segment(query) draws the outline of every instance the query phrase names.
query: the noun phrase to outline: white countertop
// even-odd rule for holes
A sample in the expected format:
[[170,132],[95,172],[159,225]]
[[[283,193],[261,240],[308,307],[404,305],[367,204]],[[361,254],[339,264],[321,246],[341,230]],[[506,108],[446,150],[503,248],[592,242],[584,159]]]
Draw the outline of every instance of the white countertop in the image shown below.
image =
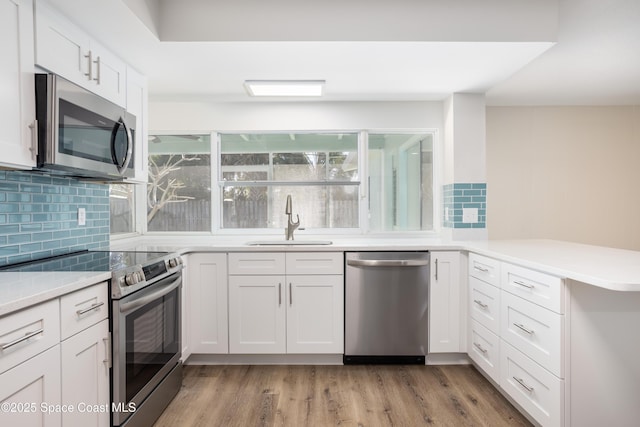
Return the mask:
[[461,243],[467,250],[566,278],[607,289],[617,291],[640,291],[640,252],[620,249],[551,240],[497,240],[495,241],[481,241]]
[[[273,237],[240,236],[228,237],[204,236],[153,236],[112,242],[112,250],[156,251],[172,251],[184,254],[193,252],[284,251],[341,251],[396,250],[460,250],[473,252],[573,280],[615,291],[640,291],[640,252],[550,240],[458,241],[447,241],[437,238],[415,237],[364,237],[328,236],[303,237],[312,240],[332,240],[332,245],[310,246],[303,245],[247,246],[247,242],[259,240],[274,240]],[[78,272],[13,273],[0,273],[0,316],[74,291],[110,278],[110,273]]]
[[0,277],[0,316],[40,303],[106,280],[111,279],[111,274],[107,272],[32,272],[25,273],[20,272],[1,272]]

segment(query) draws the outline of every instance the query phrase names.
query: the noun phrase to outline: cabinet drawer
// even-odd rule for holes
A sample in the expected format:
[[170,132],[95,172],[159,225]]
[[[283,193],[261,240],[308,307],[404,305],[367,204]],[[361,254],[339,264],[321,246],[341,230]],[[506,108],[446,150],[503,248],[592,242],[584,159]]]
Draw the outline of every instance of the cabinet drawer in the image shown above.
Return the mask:
[[469,253],[469,275],[497,287],[500,287],[500,262],[494,259],[473,253]]
[[469,306],[470,316],[495,334],[499,334],[500,302],[500,290],[474,277],[469,277]]
[[565,293],[564,282],[562,278],[554,276],[506,263],[502,263],[501,267],[502,277],[501,283],[503,289],[527,300],[547,308],[557,313],[563,314],[563,310]]
[[501,356],[500,365],[500,386],[526,411],[538,422],[544,426],[558,426],[562,425],[564,406],[564,381],[556,377],[541,367],[509,344],[502,341],[500,352]]
[[500,341],[499,337],[477,322],[471,319],[471,330],[469,336],[469,357],[492,379],[499,384],[499,356]]
[[563,363],[562,344],[564,321],[564,316],[552,312],[506,292],[502,292],[501,299],[502,299],[501,326],[500,334],[502,338],[557,376],[563,378]]
[[329,252],[298,252],[294,253],[286,253],[286,273],[299,275],[310,274],[322,275],[326,274],[331,275],[342,275],[344,272],[343,253]]
[[61,336],[63,340],[91,326],[108,317],[108,288],[107,281],[99,284],[85,288],[63,296],[60,300]]
[[228,270],[230,275],[258,275],[281,274],[285,274],[285,254],[272,252],[249,252],[247,253],[230,253],[228,258],[229,266]]
[[5,371],[55,345],[60,341],[60,322],[59,301],[55,299],[0,318],[0,373]]

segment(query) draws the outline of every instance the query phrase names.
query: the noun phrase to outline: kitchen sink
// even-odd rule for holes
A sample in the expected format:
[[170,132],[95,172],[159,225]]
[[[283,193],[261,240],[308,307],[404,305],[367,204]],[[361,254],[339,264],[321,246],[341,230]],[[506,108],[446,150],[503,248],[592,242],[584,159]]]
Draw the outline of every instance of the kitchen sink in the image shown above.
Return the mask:
[[251,246],[275,246],[279,245],[286,246],[317,245],[331,245],[333,242],[329,240],[264,240],[260,241],[251,241],[246,243],[246,245]]

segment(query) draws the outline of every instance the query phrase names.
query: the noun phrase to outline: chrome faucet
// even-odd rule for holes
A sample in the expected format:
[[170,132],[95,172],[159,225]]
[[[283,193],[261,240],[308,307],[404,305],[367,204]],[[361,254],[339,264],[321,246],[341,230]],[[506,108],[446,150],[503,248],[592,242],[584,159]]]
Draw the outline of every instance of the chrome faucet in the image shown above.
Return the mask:
[[300,215],[296,214],[297,219],[296,222],[293,222],[292,217],[292,200],[291,195],[287,195],[285,211],[285,214],[288,216],[287,227],[285,231],[286,240],[294,240],[294,231],[298,228],[300,224],[299,216]]

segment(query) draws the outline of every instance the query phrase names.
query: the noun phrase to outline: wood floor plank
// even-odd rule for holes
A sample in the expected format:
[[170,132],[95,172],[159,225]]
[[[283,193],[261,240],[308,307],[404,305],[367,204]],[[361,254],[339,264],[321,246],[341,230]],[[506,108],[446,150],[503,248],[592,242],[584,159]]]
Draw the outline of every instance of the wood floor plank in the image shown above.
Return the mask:
[[529,422],[472,366],[399,366],[395,365],[309,366],[293,366],[277,365],[265,366],[216,365],[212,366],[185,366],[183,387],[156,423],[155,427],[176,426],[351,426],[355,427],[412,426],[531,426]]

